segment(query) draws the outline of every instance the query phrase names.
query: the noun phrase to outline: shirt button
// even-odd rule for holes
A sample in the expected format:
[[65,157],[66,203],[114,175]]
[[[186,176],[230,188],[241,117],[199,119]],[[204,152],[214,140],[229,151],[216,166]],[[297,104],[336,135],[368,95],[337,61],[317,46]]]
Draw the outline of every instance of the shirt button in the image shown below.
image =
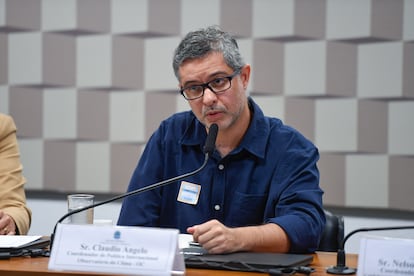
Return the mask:
[[214,206],[214,209],[217,211],[221,210],[220,209],[220,204],[219,206],[218,204]]
[[218,168],[219,170],[223,170],[224,169],[224,165],[223,164],[219,164]]

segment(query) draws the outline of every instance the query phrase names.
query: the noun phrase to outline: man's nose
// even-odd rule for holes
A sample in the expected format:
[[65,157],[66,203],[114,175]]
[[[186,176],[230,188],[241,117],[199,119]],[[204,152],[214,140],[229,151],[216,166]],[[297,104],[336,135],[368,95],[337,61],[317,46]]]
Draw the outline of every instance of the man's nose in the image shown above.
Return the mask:
[[215,102],[217,99],[217,95],[208,87],[206,87],[204,91],[203,100],[203,102],[207,105],[212,102]]

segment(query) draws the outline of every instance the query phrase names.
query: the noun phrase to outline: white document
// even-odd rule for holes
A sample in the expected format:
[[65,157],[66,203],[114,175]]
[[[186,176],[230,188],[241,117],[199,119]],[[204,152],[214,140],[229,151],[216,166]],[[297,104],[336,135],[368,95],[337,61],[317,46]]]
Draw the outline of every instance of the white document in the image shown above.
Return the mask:
[[34,236],[16,235],[12,235],[14,236],[8,235],[1,235],[0,238],[0,248],[16,248],[20,247],[37,240],[41,238],[41,236]]
[[193,240],[193,236],[190,234],[179,234],[179,249],[181,249],[186,248],[190,246],[190,242],[194,241]]
[[56,231],[50,258],[49,263],[49,269],[54,270],[99,272],[121,274],[144,275],[159,275],[184,274],[185,268],[183,256],[179,253],[178,244],[178,230],[174,229],[167,229],[144,227],[102,226],[87,225],[59,224]]
[[414,276],[414,240],[407,239],[372,237],[367,237],[361,238],[360,249],[358,260],[358,265],[357,276],[369,276],[373,275],[378,276]]

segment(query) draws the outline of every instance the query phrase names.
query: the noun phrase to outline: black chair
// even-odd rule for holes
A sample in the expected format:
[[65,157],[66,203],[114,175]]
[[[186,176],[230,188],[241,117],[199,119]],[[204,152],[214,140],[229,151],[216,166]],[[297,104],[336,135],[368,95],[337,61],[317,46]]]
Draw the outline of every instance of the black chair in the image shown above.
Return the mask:
[[326,223],[317,251],[333,252],[337,252],[337,251],[341,246],[341,244],[344,238],[344,221],[342,216],[335,215],[330,212],[326,210],[325,211]]

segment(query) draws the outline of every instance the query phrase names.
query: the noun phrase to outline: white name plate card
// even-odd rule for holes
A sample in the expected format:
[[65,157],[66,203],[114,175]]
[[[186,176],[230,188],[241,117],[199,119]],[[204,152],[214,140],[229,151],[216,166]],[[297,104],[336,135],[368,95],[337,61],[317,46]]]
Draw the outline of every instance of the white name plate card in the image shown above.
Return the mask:
[[367,237],[362,237],[360,244],[360,250],[358,260],[358,265],[357,276],[414,276],[414,240],[395,238]]
[[94,272],[139,275],[183,275],[185,272],[185,266],[183,256],[179,253],[178,242],[179,231],[175,229],[167,229],[143,227],[104,226],[65,224],[59,224],[57,227],[50,257],[48,269],[52,270]]

